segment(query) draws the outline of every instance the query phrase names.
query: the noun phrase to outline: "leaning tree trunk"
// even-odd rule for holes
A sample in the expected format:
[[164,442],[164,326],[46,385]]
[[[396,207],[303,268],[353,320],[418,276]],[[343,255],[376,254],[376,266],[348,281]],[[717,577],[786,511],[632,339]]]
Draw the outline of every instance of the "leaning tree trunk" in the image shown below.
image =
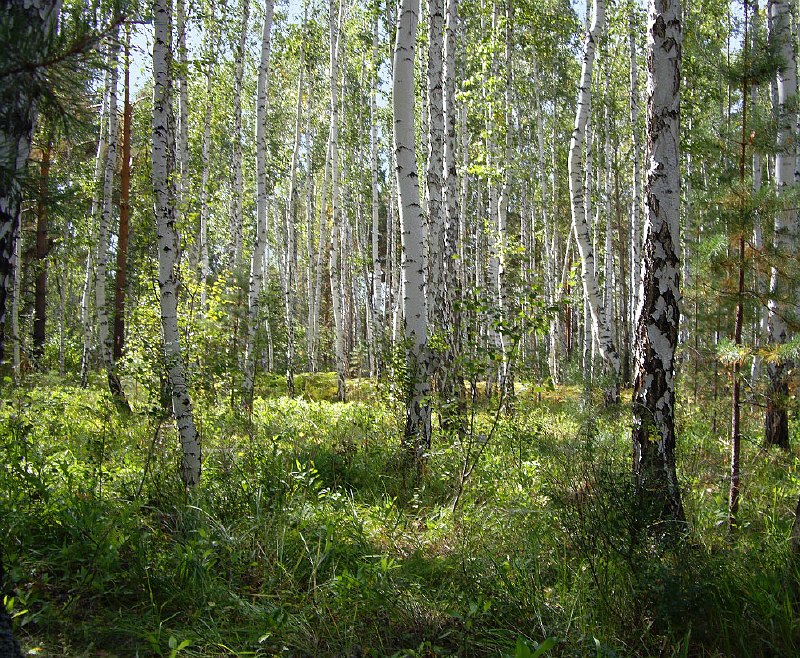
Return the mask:
[[[777,150],[775,157],[775,181],[778,195],[784,207],[775,214],[774,229],[774,248],[779,257],[787,258],[795,252],[797,245],[797,208],[792,195],[795,184],[795,167],[797,148],[794,134],[797,117],[795,103],[797,91],[796,71],[792,38],[791,5],[785,0],[774,0],[771,6],[772,28],[771,38],[780,55],[781,63],[777,77],[777,117],[778,127]],[[788,449],[789,442],[787,404],[789,396],[788,386],[789,364],[782,360],[774,360],[768,366],[767,407],[765,421],[765,443]],[[787,317],[796,297],[790,278],[782,267],[774,266],[771,272],[768,326],[767,337],[772,346],[784,345],[791,337]]]
[[263,273],[264,256],[267,239],[267,152],[268,144],[266,128],[269,81],[269,69],[271,49],[271,35],[274,0],[266,0],[262,37],[261,57],[258,72],[256,112],[256,239],[252,255],[248,297],[248,316],[244,366],[243,401],[248,406],[252,404],[255,373],[255,340],[257,331]]
[[409,384],[404,445],[420,460],[430,446],[431,432],[431,413],[428,399],[429,395],[427,335],[428,321],[425,300],[424,255],[425,236],[418,184],[414,122],[414,65],[415,43],[418,15],[418,0],[402,0],[398,17],[393,62],[392,104],[394,123],[394,146],[396,161],[401,229],[402,260],[401,264],[405,298],[404,311],[404,325],[407,344],[407,363]]
[[[6,300],[12,268],[15,227],[19,223],[22,197],[20,180],[28,160],[35,121],[37,100],[42,88],[41,68],[22,65],[18,72],[4,75],[0,83],[0,260],[0,363],[3,359],[6,316]],[[61,0],[6,0],[0,7],[0,24],[20,42],[25,41],[32,61],[44,60],[47,55],[54,37],[61,5]]]
[[605,20],[605,0],[595,0],[591,24],[585,38],[584,52],[575,123],[571,138],[568,165],[572,214],[575,236],[581,259],[581,273],[585,297],[591,316],[585,322],[590,322],[602,356],[612,370],[613,383],[609,398],[619,399],[619,387],[620,361],[615,344],[608,315],[608,309],[604,309],[596,275],[595,256],[586,211],[582,154],[585,138],[585,131],[589,118],[591,98],[592,73],[597,42],[602,34]]
[[182,448],[181,476],[185,486],[193,486],[199,483],[201,465],[201,446],[194,422],[191,399],[189,394],[181,350],[177,311],[178,299],[178,245],[174,186],[174,126],[171,107],[171,63],[172,55],[170,0],[154,0],[154,29],[153,62],[154,79],[152,132],[152,179],[155,202],[155,215],[157,223],[161,320],[164,343],[165,361],[172,398],[172,403]]
[[684,518],[675,465],[675,387],[674,357],[678,338],[680,288],[679,243],[680,199],[679,142],[681,47],[681,12],[678,0],[651,0],[648,21],[647,178],[642,297],[637,314],[636,347],[637,368],[633,396],[634,429],[633,434],[633,461],[639,492],[658,517]]

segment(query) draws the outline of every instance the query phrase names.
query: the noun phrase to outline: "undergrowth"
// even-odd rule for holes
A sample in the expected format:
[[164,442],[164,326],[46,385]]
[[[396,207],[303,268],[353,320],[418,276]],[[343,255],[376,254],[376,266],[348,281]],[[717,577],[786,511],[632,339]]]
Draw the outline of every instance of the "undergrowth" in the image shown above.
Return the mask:
[[[359,384],[360,400],[340,405],[312,393],[335,382],[320,376],[301,385],[305,396],[290,400],[263,389],[249,414],[225,404],[198,403],[204,463],[201,487],[187,494],[179,482],[176,432],[159,410],[135,405],[133,414],[121,416],[105,393],[39,380],[39,385],[5,391],[0,416],[0,505],[8,595],[5,600],[23,644],[38,656],[535,656],[800,656],[798,600],[799,569],[790,559],[787,540],[798,475],[797,453],[764,452],[753,442],[745,446],[741,528],[732,538],[724,528],[727,444],[711,434],[702,414],[683,407],[678,456],[688,522],[667,532],[650,525],[630,483],[629,417],[624,407],[603,409],[572,391],[520,394],[513,414],[495,416],[490,402],[477,410],[466,437],[438,433],[423,469],[407,468],[399,443],[403,419],[366,383]],[[456,507],[453,503],[466,454],[478,459]]]

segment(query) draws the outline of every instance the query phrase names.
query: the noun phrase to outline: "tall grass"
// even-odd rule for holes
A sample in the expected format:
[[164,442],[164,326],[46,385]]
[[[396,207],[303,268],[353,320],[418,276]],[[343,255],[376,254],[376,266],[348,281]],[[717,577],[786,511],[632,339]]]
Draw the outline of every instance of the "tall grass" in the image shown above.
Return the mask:
[[[800,656],[797,602],[800,571],[788,554],[787,539],[798,474],[796,453],[762,452],[754,442],[745,446],[742,523],[734,538],[724,529],[726,444],[712,435],[699,410],[682,408],[679,460],[689,522],[669,532],[650,526],[630,484],[628,415],[624,409],[605,410],[570,391],[544,395],[540,402],[521,394],[514,415],[495,417],[490,408],[476,410],[471,437],[438,434],[424,470],[408,469],[400,447],[401,419],[362,382],[358,401],[340,405],[326,400],[334,378],[318,376],[303,383],[304,397],[290,400],[263,386],[249,416],[222,403],[197,405],[205,452],[202,485],[185,493],[177,476],[179,456],[173,428],[154,410],[120,417],[104,393],[41,381],[39,386],[4,391],[0,420],[0,506],[3,559],[9,573],[7,602],[24,645],[42,656],[204,656],[534,656]],[[467,441],[491,435],[454,511],[452,506]]]

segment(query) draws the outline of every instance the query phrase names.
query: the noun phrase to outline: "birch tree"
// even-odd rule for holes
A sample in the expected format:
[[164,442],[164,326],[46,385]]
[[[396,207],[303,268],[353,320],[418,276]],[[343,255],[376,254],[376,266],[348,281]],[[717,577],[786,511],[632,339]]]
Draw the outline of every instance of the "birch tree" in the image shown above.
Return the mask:
[[[777,103],[775,109],[778,127],[777,148],[775,159],[775,185],[783,207],[775,214],[773,244],[776,254],[787,256],[797,248],[797,208],[790,195],[795,185],[795,166],[797,154],[795,131],[797,120],[796,100],[797,82],[792,33],[791,4],[785,0],[774,0],[771,5],[771,38],[781,61],[777,75]],[[767,407],[765,421],[765,444],[789,448],[787,403],[789,364],[782,360],[773,360],[768,365]],[[797,293],[792,287],[792,276],[777,264],[771,268],[769,310],[767,333],[768,342],[775,346],[784,345],[791,337],[788,319],[796,308]]]
[[267,239],[267,124],[267,110],[269,83],[269,71],[271,48],[271,36],[274,0],[267,0],[265,4],[260,64],[258,70],[256,110],[256,239],[251,259],[248,299],[248,313],[247,334],[245,350],[243,397],[245,405],[251,405],[253,395],[255,371],[255,342],[260,304],[259,300],[262,286],[264,255]]
[[639,490],[646,494],[659,515],[682,519],[683,511],[675,466],[675,364],[674,359],[678,336],[680,290],[679,241],[680,201],[679,141],[681,51],[682,41],[681,10],[678,0],[651,0],[649,6],[647,44],[647,154],[646,205],[643,256],[643,274],[637,318],[635,353],[637,365],[633,396],[633,464]]
[[400,213],[402,260],[401,264],[404,295],[404,331],[407,344],[407,373],[409,378],[406,411],[405,446],[418,460],[430,446],[431,432],[431,416],[429,398],[427,339],[428,321],[426,305],[424,254],[425,235],[418,183],[414,121],[414,81],[415,43],[419,9],[418,0],[402,0],[397,20],[396,38],[393,56],[392,106],[394,127],[394,144]]
[[590,27],[585,36],[583,59],[579,86],[576,117],[570,144],[568,164],[573,228],[581,260],[581,274],[586,302],[591,316],[586,318],[586,323],[590,322],[602,356],[611,368],[613,380],[610,398],[616,400],[619,396],[619,383],[620,363],[607,311],[602,304],[602,298],[596,275],[595,254],[586,210],[584,172],[582,157],[590,111],[592,88],[592,74],[597,43],[603,32],[605,20],[605,0],[594,0]]
[[181,477],[187,487],[197,485],[200,477],[201,461],[200,441],[195,427],[191,400],[187,385],[178,326],[178,237],[176,227],[175,193],[173,188],[175,136],[171,105],[172,75],[171,71],[172,55],[171,16],[170,0],[154,0],[153,8],[154,20],[153,69],[154,78],[152,130],[152,178],[158,239],[158,278],[160,294],[161,321],[164,344],[165,361],[171,393],[172,404],[182,448]]
[[242,0],[241,7],[241,21],[235,61],[233,103],[234,124],[232,138],[231,174],[232,178],[232,190],[230,202],[230,222],[231,240],[229,254],[229,261],[234,272],[238,271],[241,264],[242,254],[242,236],[243,188],[242,155],[242,115],[241,100],[245,61],[250,9],[249,0]]
[[116,401],[127,407],[114,361],[112,341],[113,335],[109,330],[109,321],[107,307],[106,281],[108,261],[108,252],[113,209],[113,180],[117,165],[118,137],[117,133],[118,121],[117,98],[119,51],[118,35],[116,30],[112,35],[109,50],[109,66],[111,73],[108,109],[108,136],[102,186],[102,201],[98,226],[95,284],[94,290],[98,335],[98,346],[102,362],[106,370],[109,388]]

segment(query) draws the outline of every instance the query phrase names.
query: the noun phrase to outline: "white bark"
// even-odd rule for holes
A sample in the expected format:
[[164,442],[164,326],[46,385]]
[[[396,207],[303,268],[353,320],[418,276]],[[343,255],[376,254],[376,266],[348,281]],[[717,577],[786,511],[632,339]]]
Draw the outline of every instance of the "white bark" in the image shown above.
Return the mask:
[[675,437],[674,416],[675,409],[674,358],[678,337],[680,289],[679,236],[680,204],[680,163],[679,142],[681,45],[682,41],[681,12],[678,0],[651,0],[648,18],[648,80],[647,129],[648,159],[643,274],[637,313],[636,356],[638,364],[633,397],[634,425],[633,437],[634,469],[640,489],[660,504],[664,515],[679,519],[683,516],[674,458]]
[[106,281],[110,230],[113,218],[113,181],[117,163],[117,146],[118,142],[117,127],[118,123],[117,100],[119,43],[116,33],[112,34],[109,55],[109,65],[111,73],[109,91],[108,114],[108,137],[103,176],[102,201],[98,227],[96,272],[95,281],[95,309],[97,320],[99,350],[103,364],[111,378],[114,368],[112,346],[106,303]]
[[213,3],[207,29],[208,46],[206,77],[206,94],[204,114],[204,126],[202,146],[202,164],[200,198],[199,229],[200,265],[201,288],[200,297],[200,312],[203,316],[207,309],[207,295],[208,281],[210,274],[208,239],[208,227],[209,209],[208,200],[209,194],[208,189],[210,169],[211,130],[212,120],[212,99],[216,52],[217,32],[214,24],[216,17]]
[[287,331],[286,354],[287,367],[286,371],[287,391],[288,395],[294,396],[294,343],[295,339],[294,322],[294,292],[296,269],[296,249],[295,242],[296,238],[297,190],[297,171],[299,159],[303,100],[305,57],[305,35],[308,9],[306,2],[302,27],[303,36],[300,45],[299,68],[295,117],[294,139],[290,169],[289,188],[287,198],[285,221],[285,250],[286,254],[285,285],[283,290],[285,319]]
[[242,84],[246,55],[246,46],[248,31],[250,6],[248,0],[242,0],[242,12],[240,29],[235,62],[233,100],[234,125],[232,139],[233,143],[232,158],[232,183],[233,187],[230,204],[231,257],[231,265],[234,272],[239,270],[242,258],[243,238],[242,212],[243,206],[242,140],[242,111],[241,104]]
[[[95,225],[97,224],[102,205],[101,193],[104,173],[107,144],[108,114],[109,95],[111,82],[111,72],[106,71],[100,115],[100,126],[93,181],[94,189],[91,202],[89,223],[90,243],[91,244]],[[86,387],[91,355],[92,334],[91,307],[92,289],[94,269],[94,253],[91,246],[87,250],[83,289],[81,299],[80,310],[81,324],[83,331],[83,344],[81,364],[81,385]]]
[[344,307],[343,280],[340,263],[342,211],[340,197],[340,178],[338,146],[339,98],[338,81],[342,39],[343,6],[340,0],[337,8],[337,0],[330,0],[330,46],[331,50],[330,69],[330,87],[331,115],[329,139],[331,178],[332,229],[329,250],[329,276],[334,318],[335,350],[337,373],[337,396],[340,401],[346,401],[346,371],[347,367],[344,318]]
[[186,213],[189,201],[189,120],[187,75],[188,71],[186,36],[187,28],[186,21],[185,0],[176,0],[177,71],[178,101],[179,111],[178,116],[177,149],[179,175],[178,194],[178,206],[181,214]]
[[570,144],[570,150],[568,163],[573,225],[576,241],[581,258],[581,273],[585,297],[589,306],[592,326],[601,354],[611,369],[617,388],[620,369],[620,361],[616,348],[606,310],[603,306],[599,288],[595,274],[596,265],[589,224],[587,220],[584,193],[584,173],[581,160],[585,137],[585,130],[590,109],[592,74],[597,40],[601,37],[605,19],[605,0],[595,0],[590,28],[586,35],[575,123]]
[[160,304],[166,366],[172,395],[172,403],[182,448],[181,476],[185,486],[193,486],[199,483],[201,464],[201,451],[199,438],[194,423],[191,400],[187,386],[181,349],[177,315],[178,293],[178,237],[176,229],[176,212],[172,178],[174,166],[174,128],[171,109],[171,16],[169,0],[154,0],[154,34],[153,57],[154,85],[153,105],[152,180],[154,192],[158,239]]
[[441,308],[443,304],[444,289],[443,278],[443,260],[445,219],[443,202],[444,190],[444,165],[443,161],[444,139],[443,74],[443,0],[427,0],[428,14],[427,99],[428,132],[427,165],[425,178],[428,233],[428,251],[427,260],[428,270],[427,291],[429,297],[427,305],[431,308]]
[[383,271],[379,248],[379,227],[378,150],[377,127],[378,120],[376,99],[379,81],[378,77],[379,57],[378,44],[379,46],[378,10],[373,13],[370,88],[370,161],[371,183],[371,247],[372,267],[371,284],[372,302],[371,306],[372,316],[372,342],[375,359],[375,377],[379,373],[381,366],[380,351],[382,347],[385,316],[384,311],[384,294]]
[[634,10],[632,8],[629,18],[630,90],[629,96],[632,143],[632,194],[630,212],[630,309],[631,317],[627,320],[634,329],[635,327],[641,281],[641,175],[640,171],[641,149],[638,126],[639,115],[638,69],[636,39],[636,23]]
[[263,273],[264,254],[267,240],[267,128],[266,124],[269,83],[269,71],[271,48],[271,33],[273,17],[273,0],[266,0],[265,5],[262,39],[261,56],[258,73],[256,108],[256,238],[251,260],[250,276],[248,294],[248,311],[247,334],[245,349],[243,397],[245,404],[251,404],[253,395],[255,372],[255,340],[257,331]]
[[402,274],[404,286],[404,326],[408,349],[407,355],[410,386],[407,401],[407,415],[405,435],[406,446],[420,459],[430,446],[431,420],[428,398],[430,390],[428,378],[427,336],[428,322],[426,305],[424,249],[425,237],[418,183],[414,123],[414,59],[419,0],[402,0],[398,17],[393,63],[392,103],[394,126],[394,144],[399,201],[402,251]]
[[[773,0],[771,5],[772,31],[771,37],[781,61],[777,77],[777,151],[775,157],[775,177],[776,191],[782,206],[775,214],[773,244],[775,252],[785,258],[797,251],[798,218],[797,207],[791,196],[796,183],[795,172],[797,157],[797,145],[795,131],[797,123],[797,111],[795,106],[797,86],[791,19],[792,5],[785,0]],[[798,297],[791,281],[792,277],[781,267],[773,266],[771,271],[769,309],[767,336],[770,343],[777,346],[785,343],[792,337],[788,319],[796,315]],[[770,382],[767,394],[766,439],[768,444],[778,444],[788,448],[788,421],[786,408],[788,363],[772,361],[768,367]]]

